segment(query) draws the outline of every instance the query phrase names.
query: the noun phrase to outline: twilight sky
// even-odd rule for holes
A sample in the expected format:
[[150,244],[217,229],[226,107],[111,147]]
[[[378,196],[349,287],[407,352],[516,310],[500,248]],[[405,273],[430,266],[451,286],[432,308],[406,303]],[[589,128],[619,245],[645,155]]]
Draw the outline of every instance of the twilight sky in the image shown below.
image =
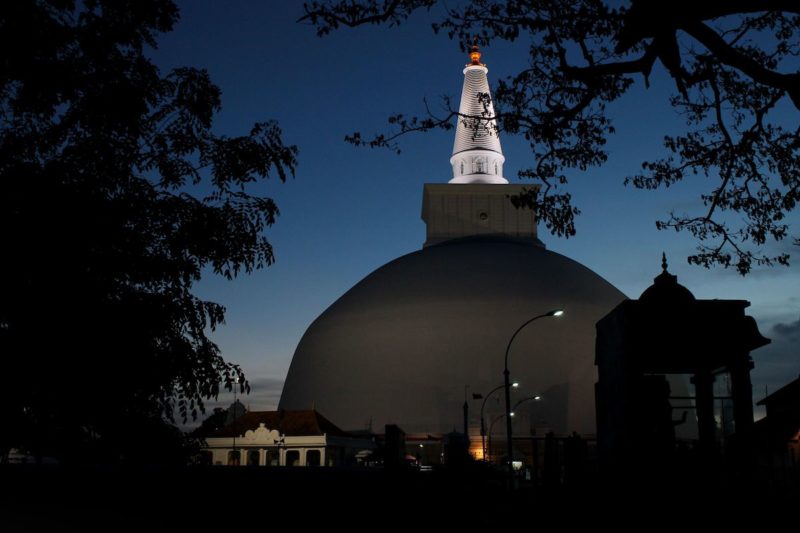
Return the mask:
[[[466,57],[455,42],[433,34],[429,25],[440,13],[420,13],[398,29],[369,27],[341,30],[325,38],[317,38],[312,27],[295,23],[302,13],[301,1],[180,0],[181,20],[174,31],[161,37],[153,59],[165,70],[178,65],[206,68],[223,93],[223,109],[215,123],[217,132],[233,135],[246,133],[254,122],[275,118],[281,124],[285,141],[300,147],[297,178],[284,184],[276,180],[263,183],[263,194],[275,198],[282,214],[268,234],[278,260],[273,266],[231,282],[210,274],[197,286],[197,294],[227,307],[227,323],[212,335],[227,359],[242,365],[251,383],[252,394],[242,401],[253,409],[274,409],[295,348],[307,326],[351,286],[387,261],[421,248],[426,230],[420,216],[423,183],[449,181],[453,132],[434,132],[400,139],[402,154],[356,148],[342,142],[345,135],[357,130],[366,135],[388,130],[386,119],[391,113],[423,114],[425,97],[433,110],[439,109],[441,95],[460,96]],[[604,277],[632,299],[637,297],[660,271],[661,250],[667,253],[671,272],[699,298],[744,299],[753,303],[748,312],[773,344],[754,352],[754,397],[760,400],[767,385],[771,391],[800,375],[800,249],[788,241],[780,245],[794,255],[791,268],[757,269],[744,279],[735,272],[691,266],[685,260],[695,246],[688,235],[656,231],[654,222],[672,210],[700,212],[699,194],[715,182],[698,180],[655,193],[622,186],[624,177],[638,171],[641,162],[661,155],[664,134],[679,131],[684,121],[668,106],[667,97],[673,87],[659,70],[649,90],[638,79],[636,88],[609,109],[618,132],[608,145],[609,161],[602,168],[572,173],[569,189],[582,213],[577,222],[578,236],[566,240],[553,237],[542,227],[539,235],[549,249],[575,259]],[[491,84],[524,66],[526,42],[496,43],[482,51]],[[501,135],[507,179],[515,184],[517,171],[532,165],[530,151],[522,140]],[[789,108],[786,120],[797,122],[797,111]],[[230,404],[233,394],[221,394],[219,403]],[[795,212],[793,235],[797,235],[800,216]]]

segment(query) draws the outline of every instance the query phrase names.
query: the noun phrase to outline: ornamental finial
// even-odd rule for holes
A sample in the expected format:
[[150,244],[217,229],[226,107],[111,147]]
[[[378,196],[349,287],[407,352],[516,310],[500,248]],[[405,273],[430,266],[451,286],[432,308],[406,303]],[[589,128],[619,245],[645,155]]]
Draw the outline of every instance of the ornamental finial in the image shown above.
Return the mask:
[[484,66],[480,61],[481,55],[477,42],[474,42],[472,46],[471,51],[469,55],[471,62],[468,66]]

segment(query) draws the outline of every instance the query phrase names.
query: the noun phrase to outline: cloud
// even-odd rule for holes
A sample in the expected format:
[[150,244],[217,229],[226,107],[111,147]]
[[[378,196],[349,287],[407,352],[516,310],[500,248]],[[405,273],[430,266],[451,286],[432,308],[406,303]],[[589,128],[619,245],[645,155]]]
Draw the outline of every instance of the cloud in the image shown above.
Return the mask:
[[793,342],[800,342],[800,319],[787,323],[777,323],[772,328],[772,333],[777,337]]
[[250,388],[250,394],[246,396],[246,400],[242,401],[248,401],[253,405],[252,410],[269,410],[276,409],[283,389],[284,380],[277,378],[263,376],[265,377],[255,377],[249,380]]
[[[800,319],[794,321],[784,318],[785,322],[775,322],[773,326],[769,328],[769,335],[772,339],[771,343],[752,352],[755,367],[751,375],[754,401],[759,400],[797,378],[800,373],[800,349]],[[764,413],[763,407],[756,407],[757,414],[762,417]]]
[[[257,411],[277,410],[278,404],[285,379],[266,376],[256,376],[247,378],[250,388],[250,394],[238,394],[237,398],[248,410]],[[197,420],[190,420],[185,423],[179,420],[177,425],[182,429],[188,431],[199,426],[202,421],[213,413],[214,408],[220,407],[227,410],[233,402],[234,397],[233,392],[222,389],[218,398],[205,401],[205,414],[200,414]]]

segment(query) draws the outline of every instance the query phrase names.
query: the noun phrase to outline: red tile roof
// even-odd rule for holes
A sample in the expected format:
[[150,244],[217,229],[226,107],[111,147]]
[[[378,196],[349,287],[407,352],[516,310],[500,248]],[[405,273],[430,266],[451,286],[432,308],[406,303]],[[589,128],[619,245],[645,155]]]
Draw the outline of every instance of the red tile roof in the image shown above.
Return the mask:
[[260,423],[264,423],[265,427],[270,430],[278,430],[280,434],[288,436],[307,436],[311,435],[352,436],[339,428],[318,412],[314,410],[279,410],[277,411],[252,411],[245,414],[216,432],[212,433],[208,437],[226,437],[241,436],[248,430],[254,430],[258,428]]

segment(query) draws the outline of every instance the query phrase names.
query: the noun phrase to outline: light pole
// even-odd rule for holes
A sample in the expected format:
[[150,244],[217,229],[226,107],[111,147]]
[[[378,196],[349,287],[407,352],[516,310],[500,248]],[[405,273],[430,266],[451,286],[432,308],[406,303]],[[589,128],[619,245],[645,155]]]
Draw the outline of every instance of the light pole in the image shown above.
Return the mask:
[[239,456],[236,445],[236,435],[237,427],[236,423],[237,417],[236,418],[237,408],[237,391],[239,380],[238,375],[234,380],[234,385],[233,389],[234,395],[234,402],[232,407],[233,415],[232,423],[233,427],[233,451],[235,466],[239,466],[241,463],[241,459]]
[[533,400],[534,401],[539,401],[543,398],[539,395],[535,395],[533,396],[527,397],[520,400],[516,402],[511,410],[511,417],[515,416],[515,412],[518,406],[525,402]]
[[492,421],[489,425],[488,437],[489,447],[489,455],[491,455],[492,449],[492,438],[493,428],[496,422],[500,420],[502,418],[506,416],[506,414],[504,413],[499,415],[495,418]]
[[[539,401],[543,398],[539,395],[536,395],[524,398],[516,402],[512,408],[510,414],[511,417],[514,417],[516,410],[522,403],[533,400],[534,401]],[[535,431],[535,426],[534,429]]]
[[[555,309],[541,315],[536,316],[523,323],[514,333],[509,340],[505,353],[504,364],[504,378],[506,414],[512,413],[510,397],[510,375],[508,367],[508,358],[511,346],[515,338],[520,332],[524,328],[529,324],[541,318],[548,317],[558,317],[564,314],[563,309]],[[512,417],[508,415],[506,419],[507,423],[507,463],[510,483],[513,478],[512,435]]]
[[[493,389],[484,397],[481,408],[481,413],[480,417],[481,425],[482,451],[483,459],[485,462],[486,452],[486,442],[485,438],[486,434],[485,429],[484,408],[487,400],[493,393],[507,386],[508,384],[504,383]],[[515,388],[519,386],[519,382],[514,382],[511,386]]]

